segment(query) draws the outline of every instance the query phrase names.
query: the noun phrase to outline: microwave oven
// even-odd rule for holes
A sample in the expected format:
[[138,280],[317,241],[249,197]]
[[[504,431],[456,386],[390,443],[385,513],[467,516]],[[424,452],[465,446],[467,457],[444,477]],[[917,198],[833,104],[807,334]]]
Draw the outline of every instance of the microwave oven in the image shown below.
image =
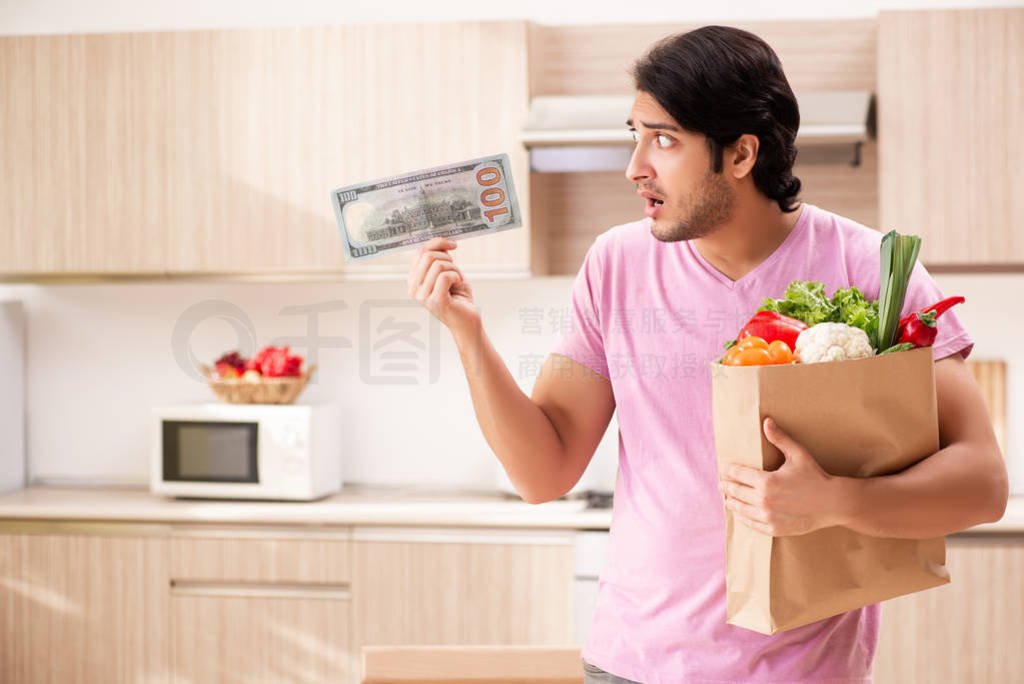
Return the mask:
[[222,403],[155,407],[153,413],[151,452],[151,492],[178,497],[285,500],[313,500],[335,492],[341,488],[341,452],[338,407],[323,405],[226,404]]

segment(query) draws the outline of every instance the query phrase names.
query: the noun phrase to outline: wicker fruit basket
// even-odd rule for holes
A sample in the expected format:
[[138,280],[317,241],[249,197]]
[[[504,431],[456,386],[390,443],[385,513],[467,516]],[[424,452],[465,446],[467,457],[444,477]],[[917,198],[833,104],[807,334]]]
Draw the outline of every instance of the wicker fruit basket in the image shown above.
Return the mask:
[[230,403],[279,404],[289,404],[295,401],[306,385],[317,366],[313,363],[306,372],[298,376],[280,377],[263,377],[257,382],[232,378],[225,379],[216,377],[210,368],[204,365],[200,365],[201,370],[209,385],[219,400]]

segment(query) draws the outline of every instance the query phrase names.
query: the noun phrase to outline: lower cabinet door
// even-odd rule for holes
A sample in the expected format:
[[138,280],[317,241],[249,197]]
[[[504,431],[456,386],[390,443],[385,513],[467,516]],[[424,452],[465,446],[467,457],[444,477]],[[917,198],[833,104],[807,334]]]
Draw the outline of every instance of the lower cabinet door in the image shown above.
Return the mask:
[[168,566],[165,540],[158,526],[89,523],[5,522],[0,537],[0,681],[4,684],[78,684],[134,682],[167,683]]
[[572,533],[563,531],[517,530],[427,529],[419,530],[376,528],[354,531],[352,591],[353,623],[353,670],[362,675],[361,653],[364,646],[445,645],[565,645],[573,643],[573,604],[574,550]]
[[1024,672],[1024,534],[992,537],[970,534],[948,536],[946,565],[952,578],[949,584],[889,600],[883,603],[880,636],[874,666],[874,683],[879,684],[937,684],[941,683],[998,684],[1023,681]]
[[309,587],[177,584],[171,588],[171,653],[173,681],[177,683],[292,682],[353,682],[349,649],[350,609],[347,592],[332,588],[318,589]]

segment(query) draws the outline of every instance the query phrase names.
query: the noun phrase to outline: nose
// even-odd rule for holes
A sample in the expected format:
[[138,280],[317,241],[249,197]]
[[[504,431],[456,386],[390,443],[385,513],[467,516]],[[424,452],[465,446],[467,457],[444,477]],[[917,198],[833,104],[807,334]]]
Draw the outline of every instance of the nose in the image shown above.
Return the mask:
[[626,168],[625,173],[626,178],[632,182],[638,182],[643,179],[650,177],[653,171],[651,168],[645,155],[642,151],[642,144],[635,144],[630,160]]

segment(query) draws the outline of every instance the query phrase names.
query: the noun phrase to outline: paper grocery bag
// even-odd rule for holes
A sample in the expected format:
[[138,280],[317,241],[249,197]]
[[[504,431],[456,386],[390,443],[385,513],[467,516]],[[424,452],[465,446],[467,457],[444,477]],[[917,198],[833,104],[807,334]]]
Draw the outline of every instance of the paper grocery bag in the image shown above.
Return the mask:
[[[856,360],[793,365],[733,367],[712,363],[714,431],[719,464],[735,463],[773,471],[782,464],[782,453],[763,436],[763,420],[770,415],[785,432],[808,449],[825,471],[837,476],[868,477],[898,472],[939,450],[939,443],[932,349],[924,348]],[[948,583],[944,537],[921,540],[871,537],[837,526],[798,536],[771,537],[736,521],[726,508],[727,622],[765,634],[787,630],[880,601]]]

